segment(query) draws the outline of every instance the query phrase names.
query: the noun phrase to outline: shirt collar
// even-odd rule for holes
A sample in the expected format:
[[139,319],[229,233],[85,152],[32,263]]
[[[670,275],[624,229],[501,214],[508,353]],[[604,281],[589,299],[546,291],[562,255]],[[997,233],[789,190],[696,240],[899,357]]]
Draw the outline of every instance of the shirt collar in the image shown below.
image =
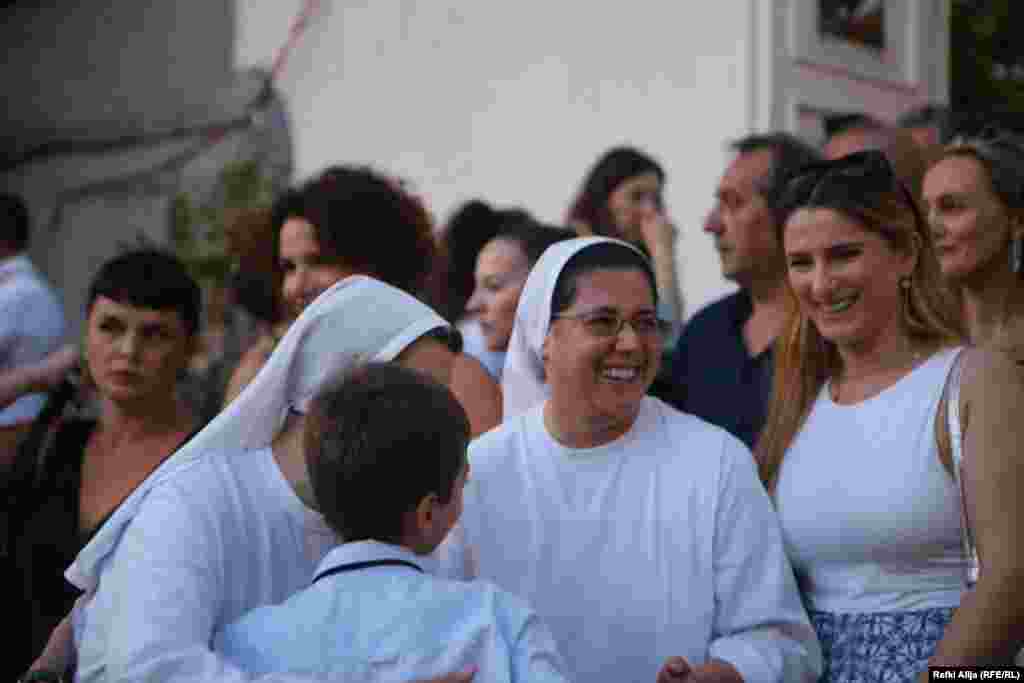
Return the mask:
[[752,300],[747,290],[740,288],[735,294],[731,300],[727,310],[732,326],[742,332],[743,327],[752,314],[753,310]]
[[380,560],[401,560],[412,563],[423,569],[427,558],[419,556],[407,548],[400,546],[372,540],[367,540],[342,544],[334,548],[326,555],[317,568],[316,575],[345,564],[357,563]]
[[732,329],[735,333],[737,341],[747,361],[757,361],[763,358],[770,358],[774,347],[774,342],[768,345],[765,350],[752,357],[746,345],[744,334],[744,326],[753,313],[753,302],[748,290],[740,288],[730,299],[726,311]]

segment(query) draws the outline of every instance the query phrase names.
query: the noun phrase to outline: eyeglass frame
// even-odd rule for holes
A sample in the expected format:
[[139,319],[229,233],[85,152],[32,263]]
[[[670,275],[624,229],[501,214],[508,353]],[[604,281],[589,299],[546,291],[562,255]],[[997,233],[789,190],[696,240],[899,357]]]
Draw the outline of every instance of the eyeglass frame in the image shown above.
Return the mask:
[[[656,337],[663,342],[670,330],[671,324],[654,313],[650,315],[654,322],[654,329],[645,331],[638,328],[636,319],[648,315],[635,316],[631,319],[612,312],[599,310],[587,313],[571,314],[563,313],[553,314],[551,318],[552,322],[559,319],[575,320],[582,323],[589,333],[596,338],[607,339],[614,339],[619,337],[627,324],[638,337],[645,338]],[[589,323],[600,317],[615,318],[618,322],[617,327],[614,333],[602,334],[595,332]]]

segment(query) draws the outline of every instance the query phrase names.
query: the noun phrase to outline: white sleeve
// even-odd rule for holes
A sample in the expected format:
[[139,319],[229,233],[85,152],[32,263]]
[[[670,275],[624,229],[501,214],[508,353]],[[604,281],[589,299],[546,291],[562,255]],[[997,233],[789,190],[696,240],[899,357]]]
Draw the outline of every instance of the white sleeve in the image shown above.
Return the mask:
[[40,360],[58,347],[65,333],[65,323],[62,311],[55,304],[52,294],[44,288],[30,284],[18,285],[0,295],[0,367]]
[[565,664],[558,651],[552,634],[536,614],[531,612],[525,622],[515,643],[511,663],[511,683],[568,683]]
[[[63,315],[54,312],[50,297],[45,290],[29,287],[19,287],[16,292],[0,297],[0,371],[37,363],[56,349],[63,335]],[[0,427],[5,427],[30,423],[36,419],[46,404],[47,393],[23,394],[0,411]]]
[[790,564],[786,556],[776,514],[756,472],[750,451],[737,439],[730,435],[725,438],[722,474],[715,522],[714,557],[716,612],[709,657],[727,661],[737,669],[746,683],[815,682],[823,669],[819,643],[802,604]]
[[98,606],[89,614],[85,637],[98,619],[105,634],[102,655],[105,682],[120,683],[131,681],[159,681],[166,683],[209,681],[224,682],[260,681],[266,683],[295,683],[335,679],[285,674],[268,675],[257,678],[236,667],[210,650],[221,604],[221,586],[231,578],[223,575],[223,554],[229,551],[215,522],[204,518],[188,505],[183,493],[177,495],[150,495],[128,527],[102,573],[97,595]]
[[24,336],[25,314],[23,303],[18,297],[6,295],[0,297],[0,367],[6,367],[9,363],[9,357],[13,348],[20,338]]

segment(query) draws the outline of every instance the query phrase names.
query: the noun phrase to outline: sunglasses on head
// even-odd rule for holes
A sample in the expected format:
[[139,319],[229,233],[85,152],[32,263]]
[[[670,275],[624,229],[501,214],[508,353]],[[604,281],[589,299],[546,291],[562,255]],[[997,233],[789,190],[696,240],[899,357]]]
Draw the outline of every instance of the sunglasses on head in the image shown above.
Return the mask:
[[1001,138],[1009,137],[1012,134],[1007,130],[997,125],[990,124],[985,126],[974,136],[969,136],[984,141],[990,141],[997,140]]
[[973,149],[978,154],[992,163],[1007,158],[1007,153],[1013,158],[1024,161],[1024,137],[1017,133],[995,125],[988,125],[975,135],[956,135],[948,147],[966,146]]
[[919,209],[910,192],[896,174],[889,160],[883,152],[875,149],[855,153],[833,160],[813,162],[800,168],[788,181],[781,202],[787,213],[806,206],[841,207],[857,208],[858,203],[867,204],[867,197],[891,192],[896,189],[910,208],[919,227],[923,229],[925,225]]

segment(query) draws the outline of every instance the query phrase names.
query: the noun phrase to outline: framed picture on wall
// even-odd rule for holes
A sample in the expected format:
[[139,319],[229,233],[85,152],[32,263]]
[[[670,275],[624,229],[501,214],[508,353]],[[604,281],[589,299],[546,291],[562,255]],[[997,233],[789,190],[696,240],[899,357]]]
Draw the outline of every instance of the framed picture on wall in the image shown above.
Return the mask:
[[817,28],[819,39],[836,41],[849,44],[864,49],[876,51],[880,54],[884,52],[886,47],[886,3],[882,0],[818,0]]
[[922,22],[922,3],[929,0],[790,0],[791,53],[797,61],[835,68],[853,77],[894,82],[914,82],[919,78],[917,58]]

